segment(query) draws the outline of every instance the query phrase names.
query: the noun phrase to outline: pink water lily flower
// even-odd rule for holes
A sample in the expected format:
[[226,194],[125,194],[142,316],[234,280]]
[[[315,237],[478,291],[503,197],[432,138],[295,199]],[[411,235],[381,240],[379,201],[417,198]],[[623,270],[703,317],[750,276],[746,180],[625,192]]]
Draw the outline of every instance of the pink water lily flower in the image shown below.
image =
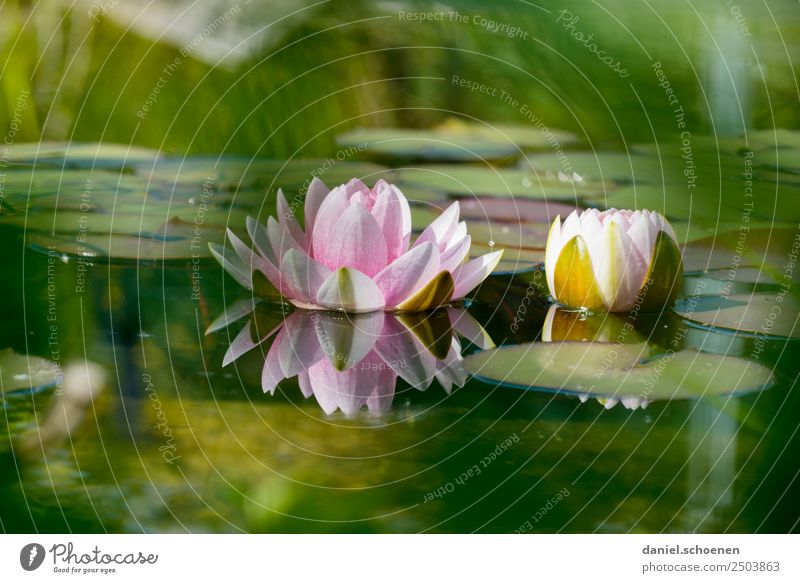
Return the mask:
[[247,230],[254,246],[253,250],[228,229],[227,235],[235,253],[219,245],[210,244],[211,251],[226,270],[244,286],[252,289],[257,279],[266,278],[290,302],[301,308],[342,310],[347,312],[394,311],[419,311],[431,309],[463,298],[486,278],[498,264],[503,251],[493,252],[466,262],[471,242],[465,222],[459,220],[459,204],[455,201],[411,243],[411,214],[408,202],[399,188],[380,179],[372,189],[356,179],[330,190],[316,177],[310,185],[305,200],[305,231],[300,225],[282,191],[278,192],[277,219],[270,217],[266,226],[251,218],[247,219]]
[[552,296],[561,304],[595,311],[624,312],[632,310],[636,306],[643,310],[654,310],[673,303],[681,287],[682,273],[682,259],[675,232],[667,220],[657,211],[607,210],[590,209],[580,213],[572,212],[562,224],[559,216],[553,222],[546,245],[545,264],[547,282]]

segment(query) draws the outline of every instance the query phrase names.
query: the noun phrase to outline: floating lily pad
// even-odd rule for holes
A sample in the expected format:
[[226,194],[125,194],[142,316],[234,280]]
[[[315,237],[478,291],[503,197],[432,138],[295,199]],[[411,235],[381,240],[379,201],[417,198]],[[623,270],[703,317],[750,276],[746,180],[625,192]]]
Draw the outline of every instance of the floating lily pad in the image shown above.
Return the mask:
[[[511,274],[525,272],[533,270],[539,265],[543,264],[545,251],[544,249],[522,249],[511,247],[506,247],[501,260],[493,271],[494,274]],[[469,254],[470,258],[474,258],[497,250],[501,247],[472,242]]]
[[526,150],[535,150],[555,147],[554,144],[565,146],[577,143],[579,141],[577,136],[571,132],[549,128],[547,133],[532,125],[500,123],[482,124],[465,122],[457,119],[452,119],[439,126],[440,131],[446,131],[453,134],[457,133],[481,136],[488,140],[498,141],[502,143],[510,142],[519,148]]
[[671,219],[690,220],[694,222],[702,221],[705,225],[719,221],[732,221],[741,219],[742,214],[741,210],[721,202],[719,193],[711,193],[691,194],[687,191],[673,185],[662,186],[648,185],[631,185],[612,192],[603,198],[592,198],[591,201],[607,208],[622,208],[626,209],[655,210],[660,212]]
[[555,153],[530,154],[519,163],[523,169],[532,169],[538,172],[548,172],[556,173],[561,172],[567,175],[578,174],[585,180],[602,182],[612,180],[620,182],[634,182],[661,183],[664,176],[664,170],[662,162],[658,157],[620,152],[602,152],[577,151],[564,153],[563,156]]
[[789,294],[771,293],[753,293],[727,296],[701,296],[680,300],[675,307],[675,312],[691,322],[706,327],[729,330],[741,333],[787,338],[800,338],[800,304],[795,297]]
[[687,350],[668,355],[650,357],[647,343],[629,344],[583,342],[543,343],[539,342],[499,348],[470,355],[465,360],[465,368],[483,381],[522,388],[533,388],[615,399],[632,398],[648,401],[663,399],[681,399],[742,393],[767,387],[773,380],[771,370],[757,363],[743,358]]
[[38,165],[49,165],[62,167],[107,168],[119,169],[146,162],[151,162],[159,157],[159,151],[151,149],[121,144],[103,143],[40,142],[36,143],[13,144],[6,146],[6,160],[13,163],[34,163]]
[[461,215],[463,218],[478,219],[487,219],[491,221],[544,223],[549,224],[559,215],[563,218],[576,210],[581,210],[576,205],[567,203],[519,199],[512,199],[500,197],[480,197],[475,199],[466,199],[460,202]]
[[[84,241],[78,241],[74,235],[62,234],[49,235],[44,233],[29,234],[27,241],[34,250],[46,253],[51,249],[61,255],[105,261],[120,261],[155,262],[177,260],[211,259],[211,254],[207,246],[208,241],[222,242],[223,232],[204,231],[202,245],[192,245],[192,239],[188,237],[168,239],[157,239],[130,235],[92,234],[87,235]],[[213,262],[209,261],[209,266],[216,266]]]
[[701,272],[732,267],[754,267],[774,277],[781,276],[788,281],[797,281],[800,276],[800,270],[785,271],[793,252],[792,245],[798,233],[797,229],[769,228],[757,228],[755,224],[744,223],[749,230],[740,233],[741,223],[734,232],[721,234],[705,239],[697,240],[685,245],[682,251],[685,272]]
[[[727,137],[708,135],[699,135],[693,134],[691,142],[693,153],[699,153],[703,154],[710,153],[720,158],[724,165],[735,159],[738,160],[741,153],[762,150],[767,147],[764,143],[743,137]],[[661,142],[657,144],[653,143],[634,144],[629,147],[632,152],[663,157],[680,157],[683,144],[679,142]]]
[[468,232],[474,243],[480,243],[498,248],[545,249],[549,229],[549,225],[542,223],[515,224],[511,223],[498,223],[469,219],[467,223]]
[[584,180],[576,180],[565,175],[560,179],[556,174],[551,177],[541,176],[529,171],[517,169],[497,169],[486,167],[439,165],[430,165],[397,170],[396,180],[401,188],[408,186],[428,189],[458,197],[489,196],[522,198],[553,201],[574,201],[586,197],[596,197],[604,194],[611,185]]
[[507,140],[495,139],[489,139],[484,135],[468,132],[441,130],[434,129],[430,130],[394,128],[361,128],[338,136],[337,141],[340,145],[354,147],[364,147],[367,154],[406,159],[433,160],[447,161],[496,160],[519,155],[519,148],[513,143]]
[[6,394],[16,391],[47,388],[55,385],[61,378],[61,370],[54,362],[40,357],[20,354],[15,353],[11,348],[0,350],[0,394]]
[[761,165],[777,169],[783,172],[800,173],[800,149],[768,149],[757,153],[754,157],[753,165]]
[[755,143],[762,144],[767,147],[778,148],[800,148],[800,131],[781,128],[775,129],[753,130],[747,133],[747,137],[750,142]]
[[390,170],[372,163],[330,159],[297,159],[293,160],[253,159],[241,157],[193,156],[161,158],[154,164],[143,164],[138,167],[137,174],[151,181],[158,181],[170,184],[207,184],[210,188],[221,189],[260,186],[276,189],[283,188],[290,199],[297,190],[304,189],[316,175],[330,187],[344,183],[354,177],[360,178],[371,184],[380,178],[391,180]]

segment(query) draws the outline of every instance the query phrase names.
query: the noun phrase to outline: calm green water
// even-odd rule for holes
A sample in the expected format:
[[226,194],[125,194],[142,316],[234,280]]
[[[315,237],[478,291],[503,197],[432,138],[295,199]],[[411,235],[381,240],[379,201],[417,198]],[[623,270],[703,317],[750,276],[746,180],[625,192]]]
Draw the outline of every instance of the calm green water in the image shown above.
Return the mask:
[[[194,50],[174,71],[163,72],[192,38],[159,41],[108,16],[97,23],[74,11],[56,34],[84,68],[76,67],[46,43],[35,44],[37,60],[6,47],[3,121],[15,149],[3,157],[3,212],[0,216],[1,284],[6,310],[0,347],[66,364],[84,358],[102,366],[109,381],[92,402],[70,409],[71,435],[59,431],[59,385],[0,393],[0,528],[8,532],[786,532],[798,530],[798,372],[797,309],[787,298],[779,319],[785,330],[770,337],[686,323],[677,315],[641,319],[636,330],[658,350],[679,336],[681,348],[748,358],[774,371],[770,389],[731,396],[717,384],[703,400],[660,400],[635,410],[545,391],[523,390],[472,379],[448,392],[437,379],[425,391],[383,377],[380,398],[355,412],[325,414],[317,397],[306,398],[295,377],[282,381],[273,395],[262,392],[261,376],[269,341],[223,368],[223,356],[242,325],[204,333],[225,308],[250,297],[207,256],[207,241],[221,241],[224,227],[240,230],[245,216],[272,215],[277,186],[300,197],[312,171],[333,185],[353,175],[397,180],[414,202],[414,226],[420,228],[452,197],[471,210],[475,247],[508,246],[504,271],[482,286],[466,309],[498,346],[539,340],[548,308],[536,271],[550,214],[579,206],[646,206],[667,212],[687,246],[684,298],[701,291],[709,296],[796,293],[797,273],[787,273],[800,220],[798,133],[768,130],[800,127],[795,71],[800,15],[792,2],[710,3],[702,8],[658,2],[632,11],[628,3],[541,5],[508,1],[491,8],[477,2],[461,2],[438,21],[419,22],[382,3],[323,4],[282,21],[280,9],[243,6],[218,28],[237,38],[275,22],[243,58],[213,68],[214,57]],[[519,148],[483,136],[470,146],[487,156],[460,155],[348,146],[340,135],[361,126],[427,128],[453,120],[534,128],[539,143]],[[433,354],[454,336],[439,313],[410,326]],[[24,22],[29,10],[43,30],[56,14],[22,5],[0,28],[23,39],[37,36]],[[585,178],[585,191],[544,174],[567,167],[535,120],[559,133],[571,169]],[[289,310],[271,296],[257,307],[259,334],[283,320]],[[42,140],[104,143],[67,154],[24,145]],[[601,61],[580,33],[592,35],[628,76]],[[193,229],[204,201],[200,252],[192,254]],[[753,227],[744,250],[735,246],[744,215]],[[127,152],[128,144],[174,153],[154,163],[149,150]],[[691,173],[681,150],[684,131],[691,132]],[[725,270],[734,265],[747,268],[726,289]],[[759,332],[776,303],[755,312]],[[164,88],[150,104],[148,90],[166,75]],[[459,345],[465,355],[480,349],[462,336]],[[464,183],[457,173],[467,166],[479,170]],[[221,6],[200,22],[212,22],[229,7]],[[746,197],[745,180],[753,181],[754,205]],[[542,195],[527,191],[539,175]],[[407,3],[404,14],[430,9]],[[43,445],[40,431],[56,433]]]

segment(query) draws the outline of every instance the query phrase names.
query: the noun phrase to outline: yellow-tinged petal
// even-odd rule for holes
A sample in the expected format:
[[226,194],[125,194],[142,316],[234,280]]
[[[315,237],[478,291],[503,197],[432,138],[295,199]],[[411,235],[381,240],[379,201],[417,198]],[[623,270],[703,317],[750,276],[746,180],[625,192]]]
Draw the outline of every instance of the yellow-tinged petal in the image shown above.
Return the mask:
[[604,310],[605,306],[603,298],[595,278],[589,251],[582,237],[578,235],[569,240],[563,247],[557,259],[553,275],[556,299],[563,304],[575,307],[581,307],[593,310]]
[[443,305],[449,302],[452,297],[454,289],[454,281],[450,271],[442,271],[433,278],[421,289],[412,296],[398,305],[397,308],[400,311],[423,311]]
[[446,358],[452,343],[452,329],[447,313],[440,311],[424,314],[414,313],[398,314],[397,318],[405,327],[409,329],[434,357],[440,360]]
[[647,275],[639,295],[641,300],[640,309],[644,311],[654,311],[673,304],[681,288],[683,270],[681,253],[674,239],[666,231],[660,231],[657,236]]

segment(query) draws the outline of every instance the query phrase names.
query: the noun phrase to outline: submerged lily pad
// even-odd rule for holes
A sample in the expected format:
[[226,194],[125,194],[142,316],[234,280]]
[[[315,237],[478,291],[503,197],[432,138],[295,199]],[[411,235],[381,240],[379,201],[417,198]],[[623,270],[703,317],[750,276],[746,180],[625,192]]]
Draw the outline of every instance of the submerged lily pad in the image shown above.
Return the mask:
[[0,394],[23,390],[47,388],[55,385],[61,378],[61,370],[54,362],[40,357],[15,353],[11,348],[0,350]]
[[650,358],[648,344],[628,344],[585,342],[544,343],[538,342],[500,348],[471,355],[465,359],[466,369],[484,381],[521,388],[533,388],[615,399],[632,398],[647,401],[663,399],[681,399],[742,393],[767,387],[774,379],[769,369],[753,361],[737,357],[706,353],[689,350]]
[[789,294],[773,293],[754,293],[726,296],[700,296],[682,300],[677,303],[675,309],[677,313],[689,321],[705,327],[724,329],[742,333],[788,338],[800,338],[800,304],[795,297]]

